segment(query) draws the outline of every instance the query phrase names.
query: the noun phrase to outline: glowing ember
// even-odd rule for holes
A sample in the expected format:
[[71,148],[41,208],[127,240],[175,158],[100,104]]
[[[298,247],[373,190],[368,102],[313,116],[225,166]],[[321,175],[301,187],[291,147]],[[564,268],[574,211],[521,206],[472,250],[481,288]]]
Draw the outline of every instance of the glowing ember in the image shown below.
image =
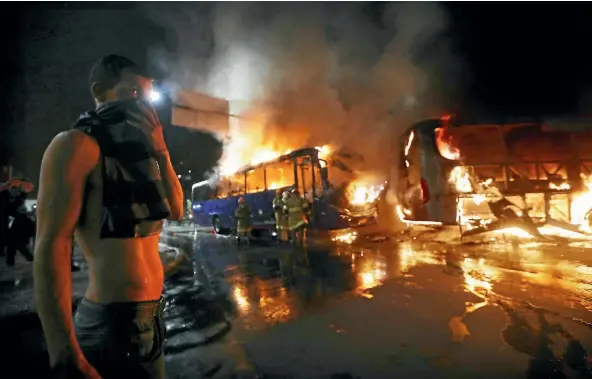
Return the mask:
[[347,232],[349,233],[340,234],[333,237],[331,241],[341,243],[348,244],[352,244],[357,238],[357,232]]

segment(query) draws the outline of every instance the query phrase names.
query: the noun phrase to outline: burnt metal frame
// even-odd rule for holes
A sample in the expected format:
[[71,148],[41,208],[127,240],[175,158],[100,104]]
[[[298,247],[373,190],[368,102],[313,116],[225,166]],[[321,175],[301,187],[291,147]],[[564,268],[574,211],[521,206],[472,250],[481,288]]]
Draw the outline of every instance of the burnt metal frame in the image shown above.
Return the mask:
[[[474,178],[475,168],[482,167],[494,167],[502,169],[504,181],[494,181],[492,185],[498,187],[503,196],[520,196],[524,198],[528,194],[544,194],[545,222],[552,220],[550,213],[551,208],[550,204],[551,196],[555,194],[567,194],[567,219],[571,219],[571,209],[573,194],[578,192],[583,188],[581,174],[588,176],[592,174],[592,159],[581,160],[577,157],[566,160],[556,161],[541,160],[535,161],[507,161],[500,163],[493,163],[458,165],[467,169],[470,178]],[[520,190],[510,190],[510,184],[516,180],[511,180],[510,173],[513,172],[522,177],[522,173],[514,167],[516,165],[520,166],[529,165],[534,165],[536,174],[536,180],[525,178],[524,181],[528,183],[533,183],[544,185],[543,188],[535,188],[531,191],[526,189]],[[550,189],[548,185],[554,181],[548,179],[548,176],[557,174],[561,169],[566,169],[566,177],[561,179],[570,185],[570,189]],[[578,170],[578,178],[569,177],[567,167],[570,162],[577,164]],[[457,193],[456,198],[457,210],[461,198],[470,198],[478,193],[474,191],[469,193]],[[555,172],[550,172],[545,169],[544,165],[552,165],[556,166]],[[462,237],[463,233],[463,228],[457,213],[456,217]],[[546,175],[546,180],[542,177],[542,173]]]

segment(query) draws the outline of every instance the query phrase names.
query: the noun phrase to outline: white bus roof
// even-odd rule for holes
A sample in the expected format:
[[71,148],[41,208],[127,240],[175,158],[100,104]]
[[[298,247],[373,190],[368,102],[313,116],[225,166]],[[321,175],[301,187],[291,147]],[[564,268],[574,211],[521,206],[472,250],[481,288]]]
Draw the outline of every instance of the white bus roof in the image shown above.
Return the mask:
[[200,182],[199,182],[192,185],[192,191],[196,188],[201,186],[209,184],[209,181],[205,180]]

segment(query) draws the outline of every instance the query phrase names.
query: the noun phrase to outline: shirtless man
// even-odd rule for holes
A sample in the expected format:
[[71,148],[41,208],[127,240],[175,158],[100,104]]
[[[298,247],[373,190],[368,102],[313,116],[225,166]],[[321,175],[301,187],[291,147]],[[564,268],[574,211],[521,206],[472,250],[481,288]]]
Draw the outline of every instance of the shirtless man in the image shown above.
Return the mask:
[[[162,302],[161,297],[164,275],[158,248],[161,223],[151,235],[136,234],[130,238],[101,238],[101,214],[103,203],[103,158],[98,141],[80,129],[72,129],[56,135],[48,147],[42,159],[37,212],[37,240],[34,265],[35,295],[39,315],[47,342],[50,364],[55,375],[60,377],[93,379],[100,378],[164,378]],[[90,79],[92,92],[97,108],[121,100],[147,99],[152,89],[152,81],[141,74],[133,62],[121,56],[111,55],[101,59],[93,66]],[[136,116],[135,126],[143,131],[154,148],[153,159],[157,162],[166,198],[170,208],[169,219],[177,220],[183,217],[183,193],[163,139],[162,128],[154,111],[146,106],[146,115]],[[82,250],[89,269],[89,285],[74,317],[72,317],[72,297],[70,259],[74,234]]]

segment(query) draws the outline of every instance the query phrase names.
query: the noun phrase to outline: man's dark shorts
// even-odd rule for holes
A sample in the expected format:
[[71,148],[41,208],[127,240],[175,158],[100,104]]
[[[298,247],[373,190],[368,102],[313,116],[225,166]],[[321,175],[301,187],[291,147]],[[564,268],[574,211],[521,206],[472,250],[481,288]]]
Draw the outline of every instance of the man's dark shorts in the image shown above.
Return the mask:
[[83,299],[78,306],[74,318],[75,329],[78,342],[87,360],[99,373],[103,379],[164,379],[164,358],[163,347],[166,331],[163,316],[164,300],[128,303],[121,303],[102,305]]

